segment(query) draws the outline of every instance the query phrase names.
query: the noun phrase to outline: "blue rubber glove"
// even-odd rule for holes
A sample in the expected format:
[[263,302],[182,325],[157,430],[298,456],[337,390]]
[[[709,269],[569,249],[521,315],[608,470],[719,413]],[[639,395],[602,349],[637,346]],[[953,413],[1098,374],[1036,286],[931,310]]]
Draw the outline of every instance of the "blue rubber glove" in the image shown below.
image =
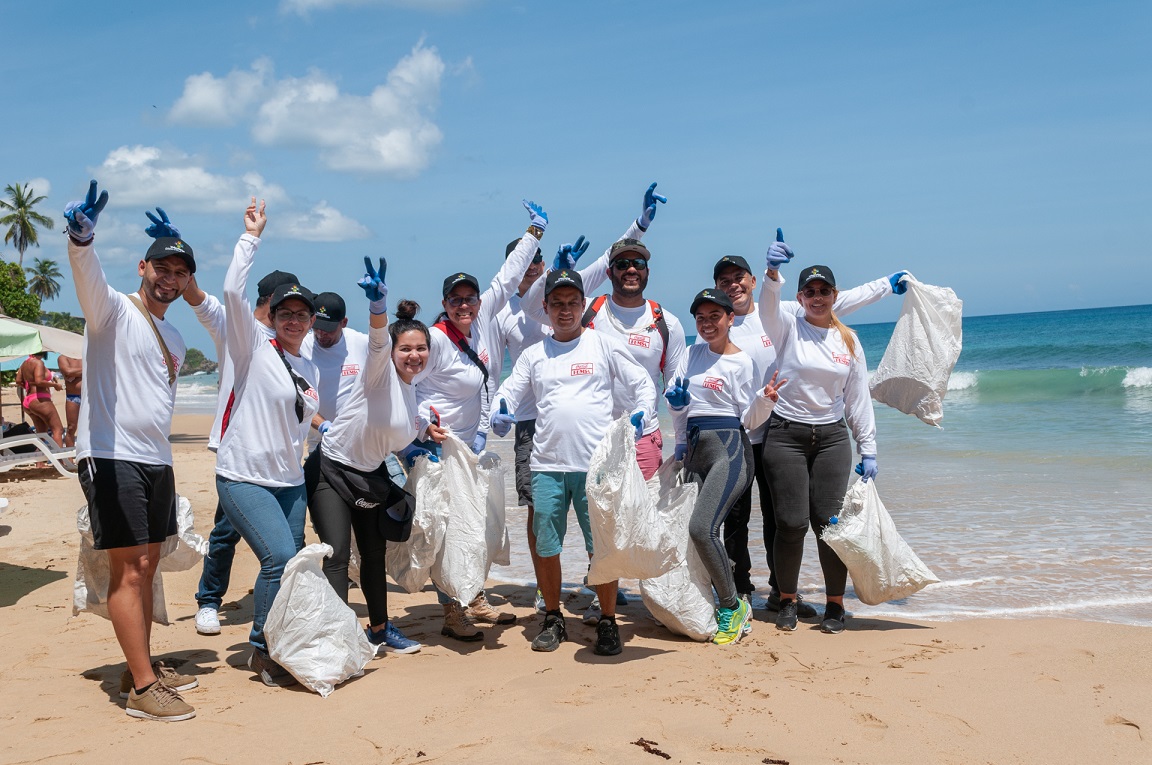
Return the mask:
[[630,420],[635,429],[635,437],[637,441],[642,438],[644,434],[644,421],[645,411],[637,411],[631,415]]
[[673,379],[671,386],[665,392],[665,397],[671,410],[676,411],[681,410],[687,406],[691,399],[690,393],[688,389],[688,381],[683,377]]
[[409,468],[413,467],[417,458],[426,455],[431,462],[439,463],[439,459],[435,453],[425,448],[410,444],[398,453],[404,460]]
[[878,469],[876,457],[872,455],[861,455],[862,462],[855,467],[855,472],[862,476],[862,480],[866,482],[877,477]]
[[530,215],[531,221],[531,225],[537,227],[543,232],[546,228],[548,224],[548,217],[546,212],[537,204],[528,200],[522,200],[523,205]]
[[160,216],[160,218],[155,217],[150,211],[146,211],[146,215],[153,223],[144,229],[146,234],[155,239],[166,237],[180,238],[180,231],[170,221],[165,211],[158,206],[156,209]]
[[642,213],[637,222],[640,228],[645,231],[649,228],[656,213],[656,203],[666,204],[667,200],[665,196],[655,194],[655,189],[658,184],[654,181],[646,191],[644,197]]
[[689,445],[682,443],[676,443],[674,451],[674,461],[681,462],[685,459]]
[[108,202],[108,191],[102,191],[97,198],[97,181],[92,179],[85,201],[69,202],[64,211],[64,216],[67,222],[70,235],[77,241],[81,243],[86,243],[92,240],[94,230],[98,217]]
[[331,422],[327,420],[324,420],[317,429],[319,434],[323,436],[330,430],[331,426]]
[[507,402],[503,399],[501,399],[498,412],[491,419],[491,425],[492,431],[501,437],[506,436],[516,421],[514,414],[508,413]]
[[478,432],[475,437],[471,448],[474,454],[479,455],[485,448],[487,435],[486,433]]
[[767,270],[778,270],[780,266],[786,264],[794,257],[794,253],[788,245],[784,243],[782,229],[778,228],[775,242],[770,247],[767,253]]
[[364,260],[366,274],[356,283],[365,293],[370,302],[370,312],[375,315],[387,314],[387,307],[386,302],[388,290],[385,280],[387,265],[386,258],[379,257],[379,269],[374,268],[369,257],[365,256]]
[[554,270],[570,269],[574,270],[579,259],[587,250],[589,245],[582,234],[574,244],[565,244],[561,245],[557,252],[552,268]]
[[892,287],[893,293],[897,295],[904,295],[907,291],[907,284],[901,281],[902,277],[907,276],[909,272],[905,271],[899,271],[888,277],[888,279]]

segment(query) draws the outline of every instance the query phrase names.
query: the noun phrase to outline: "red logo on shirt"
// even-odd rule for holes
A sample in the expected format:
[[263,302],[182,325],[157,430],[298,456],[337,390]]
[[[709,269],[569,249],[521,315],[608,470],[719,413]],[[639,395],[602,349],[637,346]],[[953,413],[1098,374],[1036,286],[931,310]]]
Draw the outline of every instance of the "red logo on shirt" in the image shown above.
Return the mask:
[[310,387],[304,394],[313,399],[318,401],[318,393],[314,387]]
[[571,365],[571,376],[579,376],[592,375],[595,366],[591,363],[579,363]]
[[636,346],[644,348],[650,348],[651,344],[651,338],[645,335],[630,334],[628,340],[628,345],[632,346]]
[[489,356],[488,352],[484,349],[479,355],[480,360],[487,366],[489,363]]
[[832,353],[832,358],[834,362],[847,366],[851,364],[851,356],[847,354]]
[[341,376],[354,376],[359,375],[360,369],[358,364],[352,364],[348,365],[345,365],[342,367]]
[[765,335],[762,335],[762,342],[764,347],[771,347],[772,343],[769,337]]
[[706,377],[703,382],[704,387],[715,391],[722,392],[724,387],[724,382],[722,378],[710,377]]

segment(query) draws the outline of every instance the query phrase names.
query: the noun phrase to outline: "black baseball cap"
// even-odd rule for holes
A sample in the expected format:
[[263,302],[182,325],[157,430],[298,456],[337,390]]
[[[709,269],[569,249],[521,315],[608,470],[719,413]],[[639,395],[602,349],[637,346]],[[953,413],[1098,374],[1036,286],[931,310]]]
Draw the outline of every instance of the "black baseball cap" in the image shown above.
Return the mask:
[[690,310],[690,314],[695,315],[698,307],[703,303],[712,303],[717,305],[729,313],[734,313],[734,307],[731,301],[723,291],[715,288],[706,288],[698,293],[691,304]]
[[148,261],[161,259],[173,256],[180,257],[187,265],[191,273],[195,273],[196,267],[193,250],[184,240],[173,237],[161,237],[156,239],[148,249],[144,259]]
[[549,272],[546,278],[545,287],[545,298],[555,289],[561,287],[573,287],[579,290],[582,296],[584,294],[584,290],[582,278],[576,270],[562,269]]
[[651,253],[643,244],[640,240],[629,238],[625,238],[614,243],[610,249],[609,254],[609,261],[610,263],[617,257],[631,251],[643,256],[647,260],[651,258]]
[[[515,239],[508,244],[506,248],[505,258],[509,257],[513,250],[519,245],[522,240],[520,239]],[[532,262],[542,262],[542,253],[540,248],[538,245]]]
[[277,286],[273,291],[270,302],[270,310],[273,311],[285,300],[294,298],[302,301],[308,306],[309,310],[315,313],[315,297],[311,291],[295,283],[284,283]]
[[278,285],[282,284],[298,284],[300,279],[294,274],[278,270],[274,270],[259,280],[258,285],[258,298],[270,297]]
[[718,260],[714,267],[713,274],[714,280],[718,280],[722,271],[730,267],[737,267],[751,274],[753,273],[747,262],[743,257],[737,256],[726,256]]
[[459,272],[448,277],[444,280],[443,287],[442,296],[446,298],[451,290],[458,284],[464,283],[473,287],[478,293],[480,292],[479,283],[475,277],[467,273]]
[[817,265],[808,267],[801,271],[798,279],[797,292],[801,291],[808,284],[813,281],[823,281],[833,288],[836,288],[836,283],[832,270],[826,266],[820,265]]
[[316,295],[314,300],[315,310],[315,317],[314,328],[324,331],[332,331],[338,328],[341,322],[346,316],[346,303],[339,294],[332,292],[324,292]]

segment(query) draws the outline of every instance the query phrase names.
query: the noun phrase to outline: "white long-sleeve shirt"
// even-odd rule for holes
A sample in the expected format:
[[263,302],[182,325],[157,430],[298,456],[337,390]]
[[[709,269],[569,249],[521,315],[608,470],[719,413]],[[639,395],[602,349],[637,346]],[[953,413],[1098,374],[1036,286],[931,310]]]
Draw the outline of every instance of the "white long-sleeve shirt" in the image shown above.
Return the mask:
[[867,367],[862,343],[856,338],[856,353],[852,355],[836,327],[824,329],[787,310],[780,300],[783,276],[777,282],[765,277],[761,290],[759,309],[761,320],[775,348],[780,377],[789,380],[781,389],[775,412],[784,419],[807,424],[830,424],[845,418],[851,430],[860,454],[876,455],[876,433],[874,413],[868,387]]
[[[358,387],[358,379],[366,363],[369,346],[368,336],[361,332],[344,327],[340,339],[329,348],[325,348],[316,343],[314,334],[309,333],[301,344],[300,355],[309,360],[316,366],[318,375],[319,415],[325,420],[334,421],[354,389]],[[323,437],[316,429],[309,429],[308,450],[313,450]]]
[[488,386],[484,386],[484,375],[478,366],[439,328],[429,326],[431,339],[429,357],[425,368],[414,381],[418,406],[418,438],[425,438],[432,406],[439,412],[442,424],[469,445],[477,433],[488,431],[491,396],[498,386],[502,363],[502,351],[496,330],[496,316],[515,293],[539,245],[539,240],[530,233],[525,233],[516,247],[509,255],[487,289],[480,295],[481,304],[471,326],[467,341],[489,371]]
[[[528,316],[524,310],[523,299],[520,295],[513,295],[497,315],[495,325],[497,356],[502,349],[507,349],[513,367],[524,351],[551,335],[551,329]],[[535,399],[522,401],[517,416],[519,422],[534,420],[536,416]],[[491,368],[496,369],[496,363]]]
[[416,400],[414,388],[399,378],[391,358],[392,343],[387,327],[369,329],[367,358],[362,373],[356,377],[356,383],[342,403],[331,427],[321,442],[323,453],[331,459],[363,471],[375,471],[388,455],[409,445],[416,436]]
[[224,302],[227,318],[226,346],[234,369],[234,400],[227,429],[223,434],[217,454],[217,475],[227,479],[271,487],[297,486],[305,482],[301,462],[303,447],[312,418],[318,410],[317,371],[311,361],[285,351],[284,356],[295,372],[311,385],[309,392],[301,395],[304,406],[303,418],[298,418],[295,409],[298,389],[275,348],[260,329],[260,324],[253,316],[245,291],[258,239],[245,234],[237,244],[224,284]]
[[686,378],[690,398],[688,406],[672,412],[677,444],[686,444],[688,418],[700,417],[736,417],[747,431],[754,430],[766,422],[773,408],[772,400],[762,395],[763,385],[758,383],[752,358],[743,351],[732,354],[716,354],[704,343],[699,342],[689,348],[684,366],[678,369],[673,378]]
[[[172,465],[172,453],[169,438],[176,393],[176,383],[170,384],[167,364],[149,321],[126,295],[115,290],[109,285],[92,244],[78,246],[69,239],[68,252],[78,299],[85,321],[83,352],[84,374],[82,384],[83,405],[80,410],[76,445],[78,459],[91,457],[115,459],[154,465]],[[187,350],[180,334],[166,319],[153,316],[177,370],[182,364]]]
[[525,351],[497,393],[496,402],[506,400],[509,412],[517,414],[519,403],[527,397],[533,397],[537,404],[536,426],[530,463],[531,471],[586,472],[593,452],[619,412],[629,413],[643,410],[654,394],[650,378],[619,341],[603,333],[585,330],[574,340],[561,342],[550,336]]

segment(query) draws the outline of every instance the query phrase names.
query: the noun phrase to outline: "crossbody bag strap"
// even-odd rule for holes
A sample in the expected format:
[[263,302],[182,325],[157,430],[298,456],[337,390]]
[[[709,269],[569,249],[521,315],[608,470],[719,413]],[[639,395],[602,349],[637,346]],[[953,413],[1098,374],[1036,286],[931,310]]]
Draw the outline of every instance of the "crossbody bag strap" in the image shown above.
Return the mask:
[[162,352],[168,374],[169,387],[176,383],[177,371],[170,352],[162,336],[159,331],[154,318],[141,301],[134,293],[127,296],[135,306],[147,320],[158,342]]
[[304,422],[304,403],[301,393],[307,393],[312,387],[310,383],[301,376],[293,369],[288,361],[282,348],[274,337],[268,341],[274,347],[290,376],[293,382],[296,396],[295,407],[296,414],[300,423]]

